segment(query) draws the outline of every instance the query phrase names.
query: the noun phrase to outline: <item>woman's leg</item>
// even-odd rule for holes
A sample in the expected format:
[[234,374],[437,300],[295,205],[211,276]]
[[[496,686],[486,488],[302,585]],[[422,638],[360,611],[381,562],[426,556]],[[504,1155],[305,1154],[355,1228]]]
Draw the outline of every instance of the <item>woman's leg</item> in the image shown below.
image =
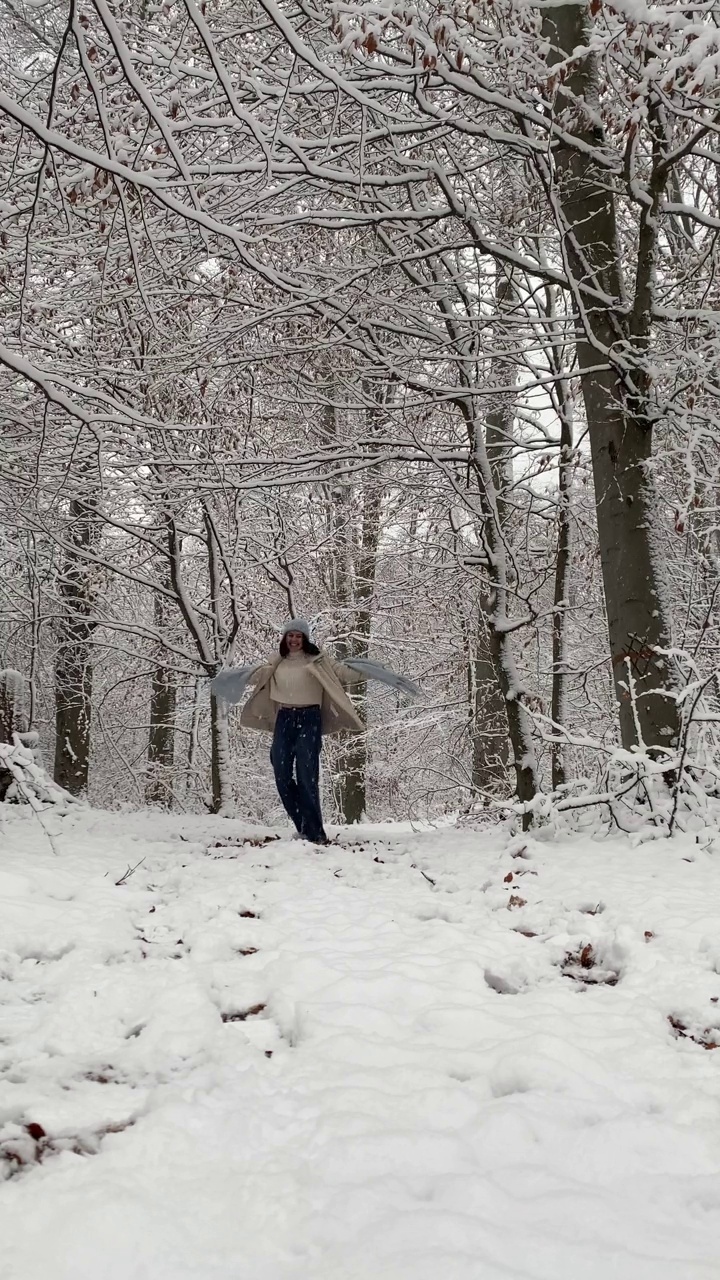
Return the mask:
[[293,712],[280,708],[277,715],[270,756],[279,797],[286,811],[299,832],[303,834],[302,815],[299,799],[298,787],[293,774],[298,729]]
[[299,712],[300,726],[295,751],[298,805],[302,818],[302,833],[308,839],[314,842],[323,842],[327,840],[322,817],[319,784],[319,767],[322,742],[320,707],[308,707]]

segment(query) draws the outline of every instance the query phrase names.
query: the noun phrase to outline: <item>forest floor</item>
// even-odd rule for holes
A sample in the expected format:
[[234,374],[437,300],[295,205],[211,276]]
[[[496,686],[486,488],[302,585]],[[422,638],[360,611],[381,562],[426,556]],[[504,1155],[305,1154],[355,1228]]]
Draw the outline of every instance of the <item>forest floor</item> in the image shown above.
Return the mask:
[[601,1280],[717,1280],[720,1245],[720,857],[685,838],[633,846],[623,838],[510,839],[505,830],[412,829],[402,824],[339,831],[339,845],[318,851],[234,820],[73,810],[65,817],[43,815],[54,846],[30,811],[0,805],[0,1277],[7,1280]]

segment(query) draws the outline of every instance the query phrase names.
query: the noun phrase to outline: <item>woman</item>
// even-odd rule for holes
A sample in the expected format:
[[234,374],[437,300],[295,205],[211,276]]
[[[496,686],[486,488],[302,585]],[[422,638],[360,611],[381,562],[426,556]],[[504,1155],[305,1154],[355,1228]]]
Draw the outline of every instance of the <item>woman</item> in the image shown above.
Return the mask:
[[254,690],[241,712],[240,723],[245,726],[273,732],[271,759],[279,796],[300,837],[316,844],[327,845],[329,841],[324,829],[319,790],[319,767],[322,735],[346,730],[363,731],[364,727],[344,690],[345,685],[376,679],[409,694],[419,692],[410,681],[369,660],[352,659],[344,663],[336,662],[311,642],[309,625],[304,619],[292,619],[284,625],[278,655],[265,662],[220,672],[212,682],[213,692],[227,702],[238,702],[250,681]]

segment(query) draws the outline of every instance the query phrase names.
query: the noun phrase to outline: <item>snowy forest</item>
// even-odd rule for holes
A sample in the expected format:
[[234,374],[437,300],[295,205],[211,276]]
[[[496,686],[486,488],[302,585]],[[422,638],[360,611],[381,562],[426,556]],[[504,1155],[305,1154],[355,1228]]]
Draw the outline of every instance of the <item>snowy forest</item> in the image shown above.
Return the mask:
[[339,820],[440,815],[516,798],[530,812],[539,795],[613,792],[637,765],[697,792],[714,787],[719,565],[716,511],[718,488],[718,28],[713,6],[459,4],[79,3],[3,0],[0,162],[2,597],[0,613],[6,737],[31,729],[58,786],[108,807],[150,805],[266,817],[275,802],[259,783],[261,749],[209,695],[209,676],[274,649],[279,621],[304,612],[337,656],[373,654],[413,675],[423,694],[412,708],[376,690],[362,693],[369,734],[327,752],[325,790]]
[[705,0],[0,0],[0,1280],[717,1280],[720,1225],[720,342],[720,7]]

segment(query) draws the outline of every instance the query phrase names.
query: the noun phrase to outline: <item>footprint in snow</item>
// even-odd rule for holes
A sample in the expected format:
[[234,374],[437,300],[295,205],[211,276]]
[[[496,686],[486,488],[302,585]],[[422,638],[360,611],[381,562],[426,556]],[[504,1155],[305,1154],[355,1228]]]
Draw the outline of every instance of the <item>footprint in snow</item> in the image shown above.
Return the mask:
[[600,985],[615,986],[620,980],[622,973],[618,948],[612,944],[604,950],[598,948],[590,941],[572,951],[568,951],[560,965],[560,971],[563,977],[573,980],[583,988]]
[[8,1123],[0,1129],[0,1182],[28,1172],[46,1162],[47,1158],[67,1152],[82,1156],[91,1156],[100,1153],[103,1139],[109,1135],[123,1132],[136,1122],[133,1116],[123,1121],[108,1124],[95,1130],[84,1130],[80,1133],[51,1135],[37,1122]]
[[234,1022],[243,1022],[248,1019],[258,1017],[266,1010],[266,1003],[258,1003],[242,1011],[221,1011],[221,1019],[223,1023]]

